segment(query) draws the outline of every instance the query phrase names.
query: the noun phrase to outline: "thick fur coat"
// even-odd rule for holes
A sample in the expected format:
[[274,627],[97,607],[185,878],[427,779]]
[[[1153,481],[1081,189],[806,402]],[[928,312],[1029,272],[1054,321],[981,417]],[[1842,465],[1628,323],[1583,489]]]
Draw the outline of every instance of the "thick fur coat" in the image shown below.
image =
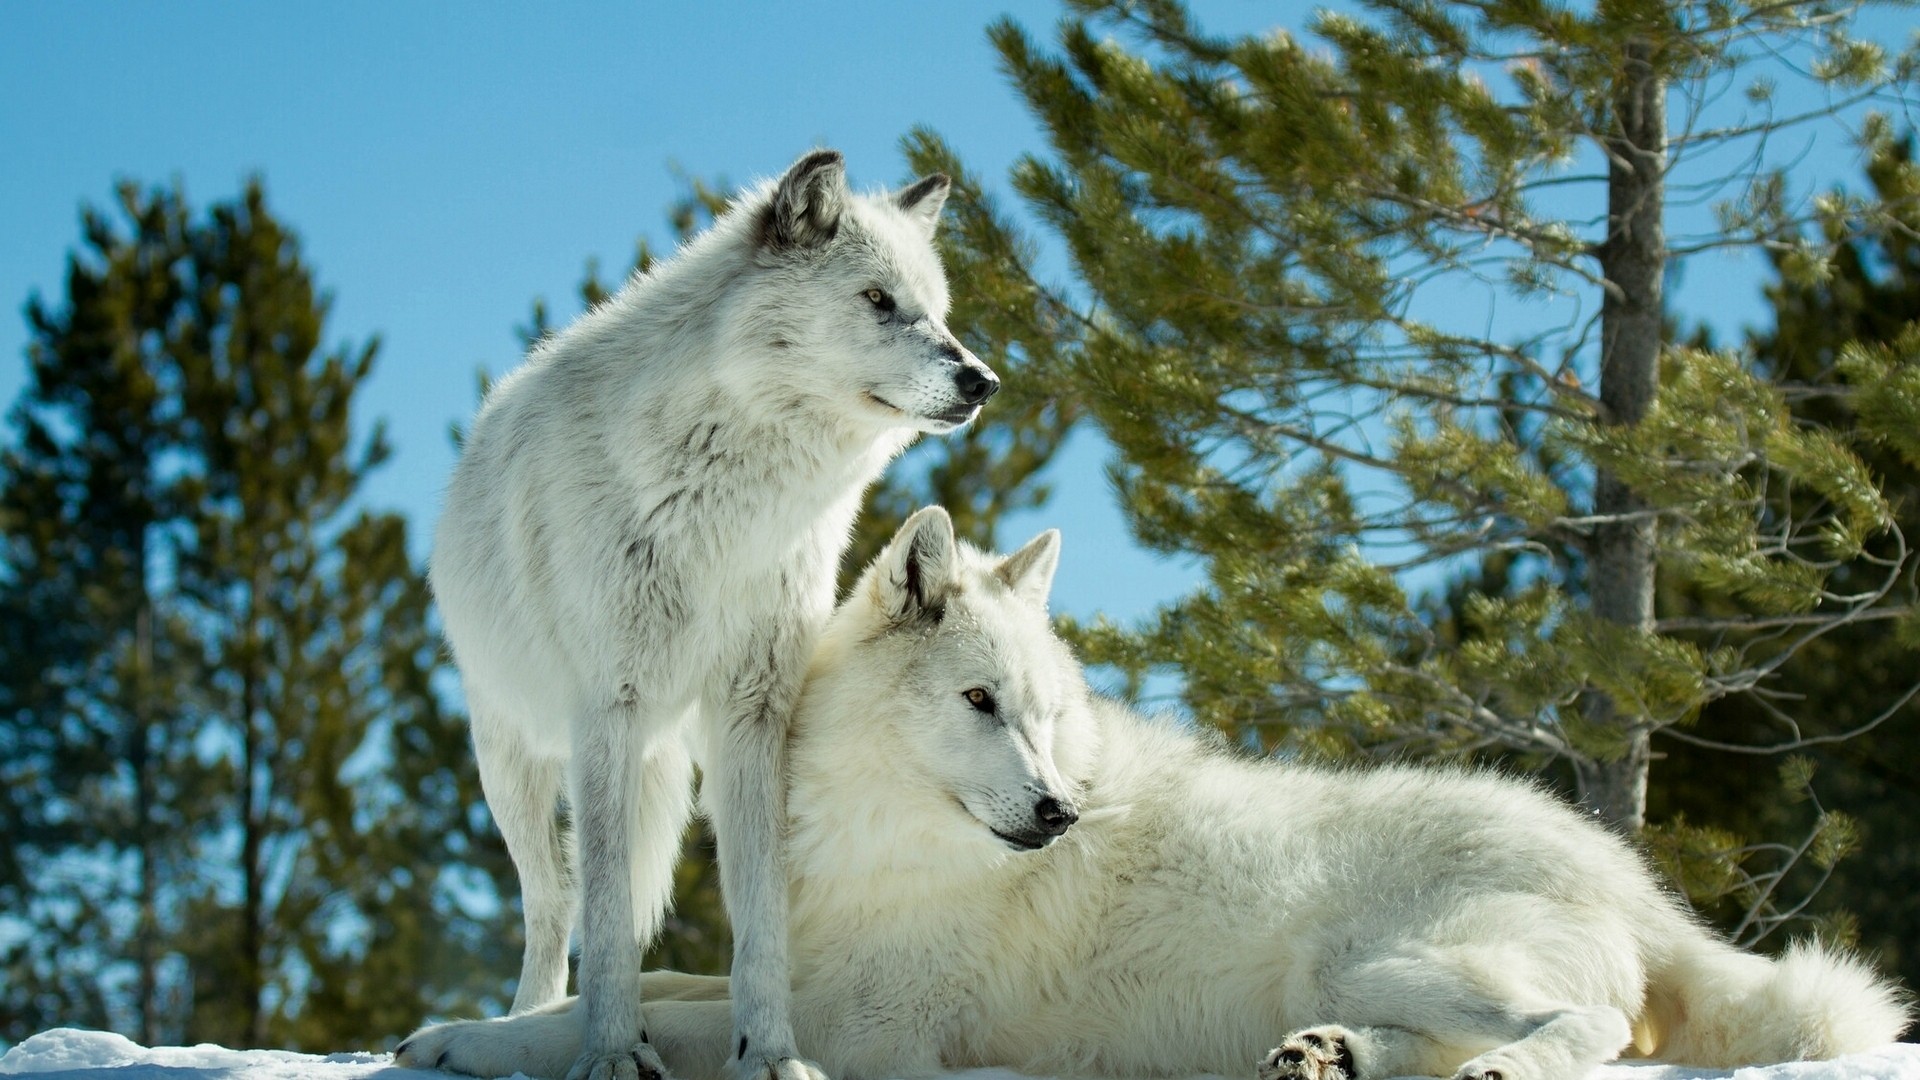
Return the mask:
[[[1173,722],[1154,721],[1092,695],[1044,612],[1058,541],[1050,532],[1003,561],[955,544],[945,515],[934,509],[914,516],[835,615],[822,640],[792,732],[792,879],[795,1023],[801,1049],[842,1078],[873,1080],[991,1064],[1038,1074],[1122,1076],[1257,1075],[1263,1080],[1378,1080],[1407,1074],[1465,1080],[1574,1080],[1623,1052],[1708,1067],[1838,1055],[1893,1040],[1907,1023],[1903,998],[1856,960],[1800,945],[1773,961],[1717,941],[1617,835],[1527,782],[1479,771],[1410,767],[1343,769],[1254,760]],[[580,1023],[566,1003],[521,1018],[445,1025],[416,1036],[417,1060],[484,1075],[555,1072],[571,1061]],[[724,1060],[726,980],[659,973],[645,1021],[675,1069],[703,1076]]]
[[[691,802],[692,762],[702,765],[704,803],[718,835],[723,891],[735,930],[733,1067],[742,1078],[818,1076],[794,1055],[788,1000],[784,771],[787,725],[864,488],[917,433],[949,431],[970,419],[998,382],[944,327],[949,296],[931,238],[949,183],[935,175],[892,195],[849,192],[839,154],[821,150],[738,202],[684,249],[544,343],[493,389],[471,427],[449,490],[432,557],[431,578],[466,691],[484,790],[521,877],[528,943],[513,1011],[535,1008],[565,993],[569,934],[579,921],[583,1037],[568,1076],[609,1080],[660,1072],[640,1025],[640,951],[658,929]],[[554,811],[564,791],[572,819],[573,848]]]

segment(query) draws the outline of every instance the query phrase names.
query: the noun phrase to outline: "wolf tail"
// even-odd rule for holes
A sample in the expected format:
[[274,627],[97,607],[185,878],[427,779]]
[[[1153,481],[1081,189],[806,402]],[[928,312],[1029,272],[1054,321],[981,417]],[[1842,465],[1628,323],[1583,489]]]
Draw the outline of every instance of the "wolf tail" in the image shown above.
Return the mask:
[[1824,1059],[1893,1042],[1908,1027],[1909,997],[1856,957],[1812,943],[1796,941],[1777,960],[1754,955],[1714,940],[1697,927],[1689,926],[1666,941],[1665,956],[1651,967],[1646,1006],[1635,1031],[1638,1050],[1663,1060],[1717,1069],[1801,1059]]

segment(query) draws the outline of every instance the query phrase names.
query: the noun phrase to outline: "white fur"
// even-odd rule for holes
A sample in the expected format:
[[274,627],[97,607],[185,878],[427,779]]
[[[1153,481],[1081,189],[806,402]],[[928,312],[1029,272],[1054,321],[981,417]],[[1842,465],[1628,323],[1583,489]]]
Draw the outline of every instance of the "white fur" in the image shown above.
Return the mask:
[[[1776,962],[1737,951],[1710,936],[1618,836],[1530,784],[1487,772],[1415,767],[1336,769],[1250,760],[1173,723],[1152,721],[1090,694],[1070,653],[1050,632],[1043,604],[1058,539],[1051,532],[1003,562],[954,544],[944,513],[926,510],[912,519],[835,615],[817,651],[792,733],[794,1015],[800,1048],[848,1080],[993,1064],[1035,1073],[1124,1076],[1256,1073],[1263,1080],[1370,1080],[1417,1073],[1477,1080],[1574,1080],[1637,1041],[1641,1052],[1707,1068],[1849,1052],[1894,1039],[1907,1022],[1901,997],[1857,962],[1805,945]],[[564,1002],[538,1015],[440,1026],[415,1037],[419,1058],[471,1072],[546,1075],[571,1061],[580,1022]],[[724,1059],[725,1023],[715,1001],[649,1001],[645,1019],[670,1063],[695,1074]],[[1038,786],[1070,793],[1081,820],[1044,850],[1018,852],[989,829]],[[975,686],[995,690],[999,715],[983,717],[963,695]],[[724,982],[692,980],[708,997],[724,993]]]
[[[723,891],[736,932],[732,1034],[742,1078],[818,1076],[795,1056],[789,1013],[784,874],[786,726],[864,487],[918,431],[949,431],[971,418],[994,379],[945,329],[948,295],[931,237],[948,182],[932,176],[895,195],[850,193],[839,154],[820,150],[738,202],[703,235],[548,341],[492,390],[470,430],[436,538],[431,577],[463,680],[485,792],[521,875],[528,943],[513,1011],[528,1011],[565,993],[568,934],[579,916],[584,1037],[570,1075],[609,1079],[657,1072],[639,1021],[641,950],[658,929],[690,804],[693,762],[703,766],[703,799],[719,839]],[[554,816],[565,785],[576,852]]]

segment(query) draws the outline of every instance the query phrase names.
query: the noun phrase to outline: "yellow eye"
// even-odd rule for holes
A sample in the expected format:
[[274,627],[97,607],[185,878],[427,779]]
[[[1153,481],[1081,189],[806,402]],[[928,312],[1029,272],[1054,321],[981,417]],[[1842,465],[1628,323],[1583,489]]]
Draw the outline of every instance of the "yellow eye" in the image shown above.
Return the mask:
[[976,687],[965,691],[963,695],[970,705],[978,711],[991,714],[996,711],[997,705],[991,694],[983,688]]
[[877,288],[873,288],[866,291],[864,295],[872,304],[878,306],[882,305],[887,298],[887,294],[883,291]]

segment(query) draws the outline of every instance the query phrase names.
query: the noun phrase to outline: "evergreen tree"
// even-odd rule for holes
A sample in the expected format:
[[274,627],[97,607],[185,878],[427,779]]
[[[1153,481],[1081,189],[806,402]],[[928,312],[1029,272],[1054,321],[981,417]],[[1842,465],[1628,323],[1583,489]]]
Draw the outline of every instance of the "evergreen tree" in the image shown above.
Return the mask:
[[122,237],[107,218],[90,210],[83,215],[84,253],[69,258],[64,310],[29,301],[28,386],[11,413],[20,437],[0,461],[0,636],[0,742],[6,751],[5,854],[0,856],[0,908],[9,914],[0,934],[6,969],[0,980],[0,1036],[15,1040],[58,1021],[119,1028],[147,1040],[179,1033],[179,995],[161,974],[164,938],[178,930],[171,885],[192,870],[182,842],[188,824],[207,812],[204,771],[190,751],[192,720],[179,705],[182,634],[153,601],[150,565],[164,561],[174,507],[161,469],[178,441],[160,359],[180,333],[172,316],[182,292],[172,270],[186,250],[187,222],[180,200],[165,192],[146,200],[126,186],[118,194],[132,234]]
[[[429,683],[439,663],[422,576],[409,560],[403,519],[356,506],[359,483],[388,453],[380,427],[356,435],[351,399],[372,368],[376,348],[324,350],[327,303],[257,182],[195,222],[178,192],[120,191],[132,238],[90,213],[87,256],[73,260],[64,312],[31,305],[33,382],[15,414],[24,435],[5,472],[6,606],[24,617],[9,637],[7,738],[44,747],[27,758],[34,782],[9,788],[9,815],[52,825],[9,880],[28,915],[27,942],[74,941],[53,967],[57,981],[10,994],[7,1035],[17,1037],[50,1019],[79,1019],[63,995],[92,978],[99,1022],[146,1038],[323,1047],[401,1035],[430,1009],[471,1006],[493,942],[491,880],[505,861],[471,826],[479,790],[460,724],[442,710]],[[44,787],[81,808],[32,805]],[[12,971],[38,975],[37,956],[8,957]],[[74,882],[103,897],[72,900]]]
[[[1802,826],[1806,808],[1772,799],[1739,798],[1734,793],[1767,790],[1771,772],[1798,757],[1817,768],[1812,784],[1824,802],[1847,807],[1860,826],[1861,852],[1842,862],[1815,858],[1795,845],[1773,851],[1767,874],[1757,881],[1735,880],[1734,885],[1770,887],[1826,920],[1840,920],[1835,936],[1847,936],[1857,920],[1860,944],[1912,986],[1920,984],[1920,917],[1905,886],[1920,872],[1920,843],[1909,827],[1920,815],[1920,786],[1902,764],[1920,758],[1920,686],[1913,681],[1913,642],[1887,630],[1892,607],[1872,610],[1784,660],[1766,698],[1747,695],[1708,703],[1697,722],[1674,738],[1661,769],[1673,782],[1656,792],[1655,807],[1742,837],[1786,836]],[[1867,169],[1874,196],[1886,209],[1879,226],[1841,241],[1826,276],[1801,284],[1781,275],[1767,289],[1775,324],[1750,336],[1749,345],[1762,372],[1793,389],[1789,400],[1797,422],[1835,430],[1859,429],[1862,401],[1849,392],[1844,370],[1872,353],[1861,342],[1897,347],[1910,359],[1920,310],[1920,178],[1909,139],[1882,148]],[[1895,444],[1870,441],[1859,451],[1893,505],[1901,531],[1877,538],[1832,576],[1838,591],[1874,587],[1888,564],[1901,561],[1898,538],[1920,536],[1920,456]],[[1764,917],[1748,918],[1752,898],[1737,888],[1722,904],[1725,919],[1754,935],[1771,929]],[[1662,610],[1662,623],[1710,620],[1721,614],[1675,590],[1672,610]],[[1900,377],[1911,382],[1916,370],[1909,359]]]
[[[1913,645],[1912,566],[1887,497],[1856,450],[1862,439],[1900,440],[1915,400],[1904,352],[1874,353],[1841,371],[1852,396],[1879,403],[1849,429],[1795,423],[1786,389],[1740,354],[1675,347],[1664,271],[1697,255],[1743,246],[1775,253],[1792,283],[1819,281],[1840,242],[1885,218],[1885,204],[1847,196],[1803,200],[1777,170],[1784,131],[1826,150],[1849,135],[1869,153],[1891,138],[1872,106],[1907,107],[1913,61],[1853,36],[1855,4],[1605,0],[1594,6],[1519,0],[1374,0],[1314,17],[1309,41],[1284,32],[1220,39],[1195,26],[1177,0],[1072,0],[1052,54],[1007,20],[990,31],[1008,72],[1044,127],[1052,153],[1018,163],[1012,183],[1072,260],[1073,284],[1050,288],[1017,262],[988,293],[1049,295],[1060,338],[1039,374],[1070,385],[1120,452],[1113,473],[1137,536],[1152,548],[1200,557],[1208,582],[1142,627],[1078,627],[1088,654],[1138,677],[1156,666],[1175,672],[1193,715],[1273,751],[1483,754],[1550,771],[1612,822],[1641,828],[1654,744],[1718,700],[1769,694],[1784,659],[1846,625],[1884,615]],[[1657,580],[1710,596],[1725,614],[1711,630],[1656,620]],[[1465,575],[1505,584],[1466,594],[1444,619],[1409,598],[1410,586]],[[1691,203],[1718,197],[1714,221],[1693,235],[1675,230],[1665,205],[1678,191]],[[1877,544],[1901,553],[1868,586],[1835,575]],[[1818,828],[1827,848],[1845,847],[1845,819],[1830,814]],[[1015,246],[994,229],[980,252]]]

